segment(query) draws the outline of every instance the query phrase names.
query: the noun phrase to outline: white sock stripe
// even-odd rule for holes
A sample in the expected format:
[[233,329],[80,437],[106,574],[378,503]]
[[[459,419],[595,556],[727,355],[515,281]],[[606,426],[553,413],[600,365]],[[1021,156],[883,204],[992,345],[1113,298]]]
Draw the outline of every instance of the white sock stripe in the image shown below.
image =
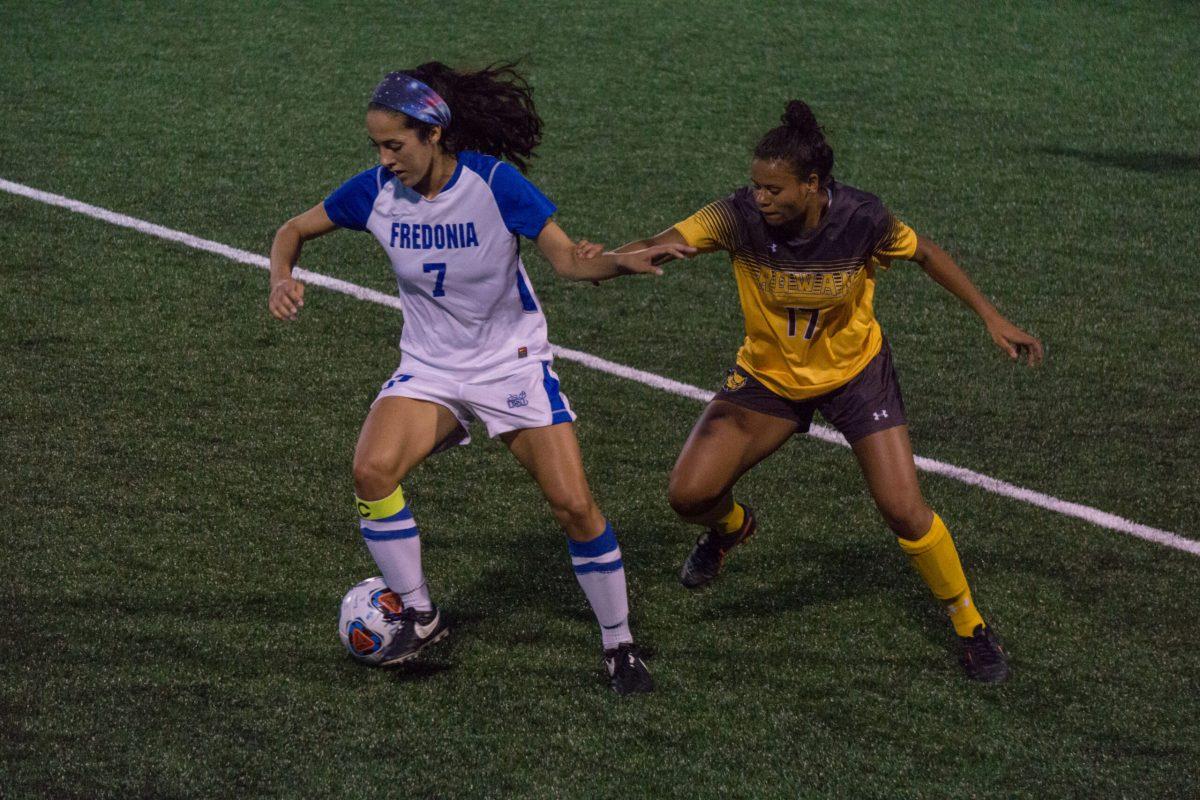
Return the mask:
[[621,559],[621,553],[619,547],[613,550],[596,557],[579,557],[573,556],[571,558],[573,566],[580,566],[592,563],[608,563]]
[[414,519],[386,522],[360,519],[360,528],[363,530],[368,530],[376,532],[386,532],[411,529],[418,527]]

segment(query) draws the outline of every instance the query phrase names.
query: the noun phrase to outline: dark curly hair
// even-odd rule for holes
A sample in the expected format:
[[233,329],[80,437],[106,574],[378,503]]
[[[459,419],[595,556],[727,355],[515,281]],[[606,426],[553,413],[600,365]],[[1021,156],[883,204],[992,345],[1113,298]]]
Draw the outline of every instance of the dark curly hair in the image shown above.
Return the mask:
[[830,177],[834,161],[834,155],[810,107],[802,100],[790,100],[781,119],[783,124],[767,132],[760,140],[754,150],[754,157],[761,159],[786,161],[799,179],[806,180],[810,174],[817,173],[821,187],[825,186]]
[[[401,71],[428,85],[445,100],[451,111],[451,123],[443,132],[441,144],[450,153],[473,150],[503,158],[525,172],[535,149],[541,143],[543,123],[534,106],[532,98],[533,89],[514,63],[495,63],[475,72],[457,71],[438,61],[432,61]],[[434,126],[373,102],[368,107],[404,117],[408,128],[416,129],[422,141],[427,141]]]

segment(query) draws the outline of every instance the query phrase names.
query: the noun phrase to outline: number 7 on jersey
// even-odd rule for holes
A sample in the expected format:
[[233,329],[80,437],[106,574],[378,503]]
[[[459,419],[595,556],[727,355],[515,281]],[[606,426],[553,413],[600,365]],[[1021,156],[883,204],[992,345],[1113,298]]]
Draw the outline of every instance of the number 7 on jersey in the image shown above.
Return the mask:
[[424,273],[437,272],[437,276],[432,294],[434,298],[445,296],[444,283],[447,265],[444,263],[427,263],[423,265]]

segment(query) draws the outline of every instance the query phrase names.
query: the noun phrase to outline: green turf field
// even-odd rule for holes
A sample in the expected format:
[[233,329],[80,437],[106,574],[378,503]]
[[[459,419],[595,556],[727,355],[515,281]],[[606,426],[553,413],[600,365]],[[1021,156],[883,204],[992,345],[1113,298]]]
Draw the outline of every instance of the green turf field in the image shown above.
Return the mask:
[[[665,505],[666,476],[701,404],[560,361],[597,500],[621,530],[638,638],[651,652],[656,694],[621,702],[601,678],[595,623],[570,570],[564,541],[533,485],[501,445],[485,440],[428,462],[405,483],[422,527],[426,573],[455,626],[447,646],[407,671],[369,671],[346,657],[334,633],[340,594],[375,570],[357,532],[349,471],[355,437],[372,396],[397,362],[398,313],[314,289],[298,325],[281,325],[266,315],[266,272],[2,192],[0,196],[0,798],[917,797],[1194,797],[1200,794],[1200,559],[937,477],[923,480],[927,496],[953,529],[978,601],[1013,653],[1014,680],[996,689],[967,683],[950,653],[951,630],[877,517],[850,454],[812,439],[797,440],[748,477],[739,492],[760,511],[760,534],[710,590],[688,595],[674,576],[695,535]],[[531,176],[557,203],[567,232],[611,244],[658,231],[745,181],[750,147],[794,95],[812,103],[836,150],[838,179],[880,193],[900,217],[951,251],[1001,309],[1048,344],[1048,364],[1035,372],[1006,364],[974,318],[909,264],[883,276],[875,305],[896,352],[917,452],[1195,539],[1200,440],[1196,203],[1200,180],[1200,8],[1190,3],[712,3],[667,6],[621,1],[552,10],[542,3],[241,4],[5,3],[0,12],[0,177],[263,254],[277,225],[373,161],[361,121],[366,97],[381,74],[435,57],[461,67],[523,56],[547,132]],[[554,342],[708,389],[716,387],[741,338],[733,281],[723,255],[671,267],[663,278],[569,286],[525,248]],[[383,291],[394,289],[386,260],[370,237],[343,232],[308,246],[304,266]]]

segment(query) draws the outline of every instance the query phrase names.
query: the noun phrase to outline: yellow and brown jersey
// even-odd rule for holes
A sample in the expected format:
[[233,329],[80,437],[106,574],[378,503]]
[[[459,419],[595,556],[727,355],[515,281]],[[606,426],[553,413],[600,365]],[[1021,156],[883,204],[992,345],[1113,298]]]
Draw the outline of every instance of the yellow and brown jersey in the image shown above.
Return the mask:
[[675,226],[689,245],[705,251],[719,249],[730,252],[745,320],[746,336],[736,363],[773,391],[794,401],[818,396],[849,382],[880,350],[883,337],[872,308],[876,269],[915,255],[917,236],[910,227],[892,217],[878,196],[830,181],[830,204],[817,228],[797,234],[775,229],[765,223],[754,201],[752,188],[744,187],[726,198],[708,205]]

